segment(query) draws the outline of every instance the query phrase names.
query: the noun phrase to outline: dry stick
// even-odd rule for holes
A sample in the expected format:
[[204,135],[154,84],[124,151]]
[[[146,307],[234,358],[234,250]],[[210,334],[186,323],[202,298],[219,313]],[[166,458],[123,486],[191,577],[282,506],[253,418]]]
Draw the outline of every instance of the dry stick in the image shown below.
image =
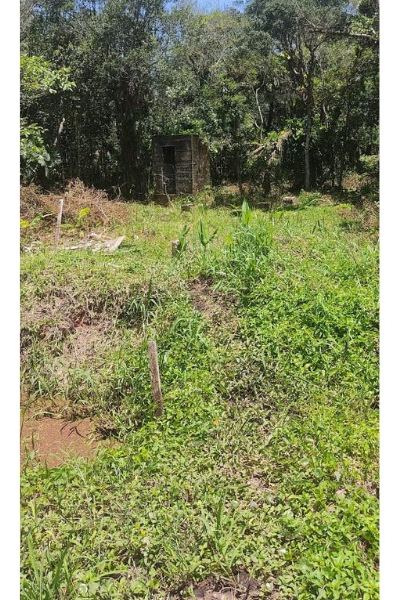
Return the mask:
[[63,209],[63,205],[64,201],[62,197],[59,200],[59,209],[58,213],[56,229],[55,238],[55,246],[57,247],[59,242],[60,234],[61,224]]
[[158,355],[156,342],[153,340],[148,343],[150,373],[151,377],[153,399],[157,407],[156,412],[156,416],[161,416],[164,406],[163,406],[161,386],[159,370],[158,359]]

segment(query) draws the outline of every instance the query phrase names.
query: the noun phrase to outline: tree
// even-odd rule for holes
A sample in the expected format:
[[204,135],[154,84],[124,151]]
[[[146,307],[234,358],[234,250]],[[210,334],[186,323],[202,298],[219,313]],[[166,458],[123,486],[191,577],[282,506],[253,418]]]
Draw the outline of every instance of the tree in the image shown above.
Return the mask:
[[[168,15],[165,22],[166,39],[165,52],[160,59],[156,78],[159,112],[159,121],[156,125],[161,133],[195,133],[203,136],[209,145],[212,156],[214,181],[218,183],[227,178],[237,181],[241,194],[243,190],[242,183],[247,175],[247,158],[251,145],[262,138],[267,123],[266,112],[266,95],[273,92],[272,82],[278,70],[278,60],[270,51],[270,46],[257,43],[261,36],[252,29],[247,17],[236,11],[222,12],[216,11],[208,15],[195,14],[189,7],[183,7]],[[269,109],[269,122],[273,119]]]
[[[106,0],[99,2],[64,0],[37,0],[29,32],[29,52],[38,47],[53,65],[68,64],[77,87],[74,94],[64,106],[66,124],[61,142],[62,174],[69,177],[80,176],[86,183],[101,186],[117,186],[127,197],[146,193],[149,181],[144,175],[149,171],[151,133],[148,126],[153,98],[153,65],[160,16],[164,0]],[[42,125],[51,119],[53,127],[54,116],[51,110],[47,115],[39,115],[37,122]]]
[[[274,184],[292,183],[295,188],[341,184],[345,173],[362,165],[361,157],[378,153],[378,129],[379,13],[378,0],[362,0],[346,11],[344,0],[252,0],[246,14],[231,10],[203,14],[182,3],[166,13],[163,0],[21,0],[23,63],[22,109],[24,154],[49,166],[52,151],[61,158],[51,182],[60,184],[77,176],[84,182],[127,197],[146,198],[151,185],[152,136],[161,133],[192,133],[201,135],[211,149],[213,183],[237,182],[241,194],[246,180],[255,188],[271,194]],[[63,91],[63,76],[77,85]],[[29,177],[44,173],[39,166]]]
[[[21,174],[23,180],[30,181],[42,166],[47,177],[51,167],[57,164],[58,160],[56,149],[59,131],[57,132],[53,146],[45,143],[44,136],[46,130],[35,122],[31,122],[30,116],[48,97],[56,97],[56,102],[60,103],[61,95],[72,90],[75,84],[70,79],[70,72],[68,68],[52,69],[50,63],[40,56],[30,56],[23,54],[20,59],[21,81],[21,125],[20,129],[21,141]],[[63,121],[59,128],[63,126]]]
[[311,159],[310,154],[313,122],[315,109],[314,82],[318,67],[318,55],[322,47],[330,38],[334,30],[340,31],[344,26],[346,19],[345,13],[341,10],[344,4],[344,0],[253,0],[249,9],[249,13],[255,21],[256,27],[268,32],[274,38],[276,46],[275,50],[280,56],[287,67],[295,92],[303,102],[305,121],[305,138],[304,151],[305,173],[305,189],[309,190],[311,186]]

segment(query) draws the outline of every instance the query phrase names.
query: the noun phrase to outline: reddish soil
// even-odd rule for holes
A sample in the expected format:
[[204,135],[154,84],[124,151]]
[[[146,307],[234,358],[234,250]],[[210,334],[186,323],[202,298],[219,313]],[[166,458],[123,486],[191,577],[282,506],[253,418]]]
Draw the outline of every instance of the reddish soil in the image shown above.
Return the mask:
[[[51,468],[59,466],[67,461],[71,457],[82,457],[89,459],[93,457],[101,442],[96,439],[95,429],[91,419],[87,418],[72,422],[50,417],[36,418],[34,414],[24,414],[21,427],[20,446],[20,460],[22,465],[32,466],[38,462]],[[31,452],[35,453],[30,459],[29,456]]]

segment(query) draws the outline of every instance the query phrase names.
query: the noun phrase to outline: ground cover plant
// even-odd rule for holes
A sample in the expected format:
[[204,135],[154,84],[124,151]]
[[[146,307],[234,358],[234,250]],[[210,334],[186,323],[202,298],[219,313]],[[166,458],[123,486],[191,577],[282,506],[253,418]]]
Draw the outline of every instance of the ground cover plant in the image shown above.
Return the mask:
[[[196,198],[191,212],[181,212],[180,203],[166,207],[130,204],[125,219],[110,224],[108,234],[126,236],[120,248],[110,255],[84,250],[54,250],[45,235],[43,244],[21,254],[22,368],[23,404],[39,414],[45,410],[69,417],[92,416],[99,432],[116,439],[116,446],[102,449],[90,460],[72,458],[50,470],[31,455],[24,464],[21,476],[22,599],[68,598],[228,598],[317,599],[374,599],[378,597],[378,306],[378,251],[376,230],[364,226],[352,206],[331,204],[318,195],[303,196],[292,210],[262,211],[243,204],[240,210],[210,205]],[[147,342],[157,339],[165,409],[160,419],[155,417],[148,371]],[[181,251],[172,256],[171,241],[180,240]],[[346,214],[356,226],[345,227]]]

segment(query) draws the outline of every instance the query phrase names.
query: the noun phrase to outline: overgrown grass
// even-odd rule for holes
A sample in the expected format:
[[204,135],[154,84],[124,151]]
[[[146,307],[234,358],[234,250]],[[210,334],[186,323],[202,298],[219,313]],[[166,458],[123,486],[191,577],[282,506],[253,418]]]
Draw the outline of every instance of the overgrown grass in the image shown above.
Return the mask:
[[[133,220],[115,231],[127,235],[128,244],[110,256],[44,251],[22,258],[22,326],[27,329],[22,372],[23,381],[29,393],[64,399],[73,412],[82,410],[111,421],[121,447],[101,451],[90,464],[77,460],[53,470],[27,468],[22,474],[22,585],[24,598],[192,598],[192,584],[212,574],[223,577],[244,569],[260,581],[262,598],[333,599],[377,599],[378,540],[377,285],[377,242],[367,232],[343,228],[341,211],[328,205],[277,213],[251,212],[245,204],[239,218],[228,209],[209,209],[202,204],[189,213],[180,213],[180,208],[133,207]],[[152,336],[158,341],[165,410],[161,419],[154,419],[145,342]],[[222,311],[219,324],[194,304],[188,290],[197,276],[221,294]],[[54,366],[74,352],[82,322],[101,331],[94,355],[85,347],[80,361],[70,364],[65,377]],[[172,259],[170,244],[188,224],[184,250]],[[211,242],[201,245],[201,221],[204,241],[217,232]],[[54,301],[62,298],[63,317]],[[63,334],[63,319],[72,320]],[[81,325],[74,322],[73,313],[79,315]]]

